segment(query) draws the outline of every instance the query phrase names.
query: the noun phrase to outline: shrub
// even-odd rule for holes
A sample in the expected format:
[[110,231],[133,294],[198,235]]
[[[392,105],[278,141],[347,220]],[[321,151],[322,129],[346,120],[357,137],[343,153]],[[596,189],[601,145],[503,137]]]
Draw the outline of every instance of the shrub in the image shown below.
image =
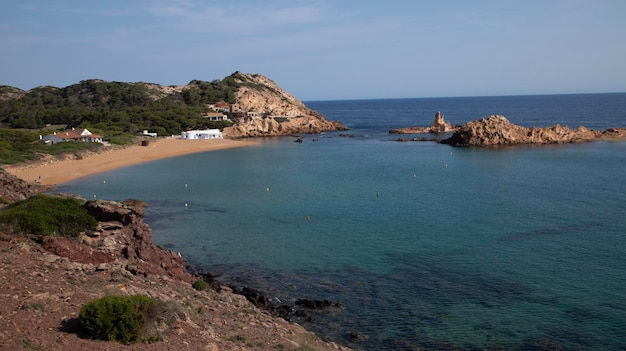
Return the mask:
[[92,338],[111,341],[119,341],[125,343],[129,343],[146,340],[149,338],[143,331],[145,325],[151,312],[160,302],[147,296],[134,295],[136,296],[106,296],[100,299],[90,301],[81,308],[79,319],[82,330]]
[[197,279],[193,284],[193,288],[198,291],[202,291],[207,289],[208,288],[208,284],[203,280],[201,279]]
[[12,231],[18,233],[30,233],[44,236],[55,235],[60,235],[76,237],[83,231],[93,229],[97,226],[97,222],[93,216],[89,215],[87,211],[77,199],[59,197],[47,195],[37,195],[25,200],[11,204],[5,208],[0,213],[0,223]]

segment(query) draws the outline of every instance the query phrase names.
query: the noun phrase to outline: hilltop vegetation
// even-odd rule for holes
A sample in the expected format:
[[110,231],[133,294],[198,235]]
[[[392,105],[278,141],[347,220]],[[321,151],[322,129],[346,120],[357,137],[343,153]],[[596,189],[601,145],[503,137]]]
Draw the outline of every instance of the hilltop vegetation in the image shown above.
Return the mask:
[[[89,143],[57,143],[53,145],[46,145],[39,141],[41,136],[71,128],[80,129],[85,128],[112,144],[127,144],[146,130],[162,135],[178,135],[181,131],[194,129],[217,128],[223,130],[226,136],[238,137],[287,135],[299,133],[317,133],[330,130],[346,130],[339,122],[326,121],[321,114],[309,109],[300,101],[279,87],[271,80],[259,74],[245,74],[238,71],[221,80],[206,81],[194,80],[183,86],[162,86],[157,84],[140,82],[135,83],[111,82],[94,79],[86,80],[63,88],[43,86],[26,91],[11,86],[0,86],[0,164],[10,164],[38,158],[36,154],[56,154],[68,152],[78,153],[85,148],[91,149],[100,146]],[[211,112],[211,105],[220,102],[228,102],[233,107],[227,120],[213,120],[203,117],[203,113]]]
[[149,83],[137,83],[109,82],[95,79],[87,80],[62,88],[47,86],[42,86],[26,91],[11,86],[0,86],[0,164],[10,164],[36,159],[38,154],[49,154],[54,155],[97,148],[102,145],[98,143],[58,143],[54,145],[45,145],[39,142],[39,136],[71,128],[88,128],[91,132],[105,136],[105,140],[115,144],[125,144],[144,129],[162,135],[175,135],[186,129],[223,128],[233,123],[229,121],[210,121],[200,115],[204,112],[208,112],[207,104],[221,101],[236,103],[235,92],[245,84],[245,75],[236,72],[222,80],[205,81],[195,80],[184,86],[165,86]]
[[237,72],[221,80],[206,81],[194,80],[185,86],[172,86],[168,87],[147,83],[135,83],[109,82],[95,79],[87,80],[62,88],[43,86],[26,91],[7,86],[0,86],[0,123],[10,128],[40,129],[48,125],[62,125],[68,128],[86,128],[105,135],[115,135],[121,133],[134,133],[147,129],[162,135],[178,134],[181,130],[196,128],[223,128],[231,123],[220,121],[209,121],[201,117],[201,113],[208,111],[207,104],[222,101],[235,103],[235,93],[239,87],[246,84],[240,78],[245,76]]

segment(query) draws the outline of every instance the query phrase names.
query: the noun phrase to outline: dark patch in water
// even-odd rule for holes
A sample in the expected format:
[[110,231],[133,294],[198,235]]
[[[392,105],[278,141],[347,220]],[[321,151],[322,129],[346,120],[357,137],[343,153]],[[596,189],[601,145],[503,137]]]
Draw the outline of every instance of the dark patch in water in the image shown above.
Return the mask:
[[[434,325],[445,325],[448,318],[439,306],[465,301],[499,307],[526,297],[530,289],[512,280],[483,276],[477,273],[458,271],[434,261],[429,262],[411,257],[399,257],[395,255],[392,259],[401,262],[411,262],[392,272],[380,274],[353,267],[330,271],[306,271],[292,272],[264,269],[257,266],[241,265],[224,265],[205,267],[214,275],[219,276],[218,280],[226,284],[251,288],[263,293],[269,300],[293,303],[300,298],[327,300],[344,305],[344,309],[308,311],[300,319],[296,316],[291,319],[328,340],[365,350],[394,349],[426,349],[431,350],[484,349],[474,345],[455,345],[447,341],[430,339],[422,329]],[[503,333],[488,324],[483,324],[477,327],[490,333]],[[363,337],[346,339],[346,333]],[[401,290],[392,287],[403,286]],[[404,345],[409,348],[402,348],[398,345]],[[516,347],[506,347],[512,350]]]
[[539,229],[531,230],[523,232],[513,233],[508,234],[505,236],[498,239],[500,241],[507,243],[534,239],[546,236],[551,236],[566,235],[573,232],[584,231],[603,225],[601,223],[592,221],[583,221],[573,224],[568,224],[546,227]]

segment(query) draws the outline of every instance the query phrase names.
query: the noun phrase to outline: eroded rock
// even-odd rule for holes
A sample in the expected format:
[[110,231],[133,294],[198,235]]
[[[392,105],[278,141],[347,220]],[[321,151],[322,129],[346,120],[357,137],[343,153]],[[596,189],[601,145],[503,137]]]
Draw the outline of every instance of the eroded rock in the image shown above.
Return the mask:
[[626,129],[611,128],[603,132],[589,129],[581,126],[573,130],[566,126],[556,125],[542,128],[536,127],[529,128],[513,124],[503,116],[499,115],[492,115],[492,116],[469,122],[462,126],[450,137],[441,141],[441,143],[456,146],[490,146],[505,145],[528,144],[553,144],[583,142],[587,142],[597,140],[602,140],[626,137]]

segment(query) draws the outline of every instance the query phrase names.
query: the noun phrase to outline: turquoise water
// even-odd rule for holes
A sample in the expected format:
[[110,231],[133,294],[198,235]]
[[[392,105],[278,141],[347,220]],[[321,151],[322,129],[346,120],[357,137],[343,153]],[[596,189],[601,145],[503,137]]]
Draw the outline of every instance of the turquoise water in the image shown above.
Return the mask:
[[[157,161],[88,177],[61,186],[59,190],[110,199],[138,198],[148,202],[146,221],[152,226],[155,242],[182,253],[194,267],[220,274],[225,281],[254,287],[287,302],[299,297],[333,300],[346,306],[343,310],[318,313],[315,323],[300,322],[325,338],[367,350],[424,348],[448,350],[457,347],[469,349],[537,349],[537,345],[558,346],[567,350],[618,350],[626,348],[626,208],[626,142],[598,142],[582,144],[497,149],[460,149],[429,142],[396,142],[386,131],[400,126],[429,125],[436,110],[441,110],[448,119],[473,119],[496,113],[505,114],[513,123],[543,126],[557,123],[598,127],[626,126],[626,94],[603,95],[338,101],[306,103],[330,119],[340,119],[350,127],[351,138],[332,133],[304,137],[304,143],[294,143],[292,138],[262,139],[258,146],[197,154]],[[344,336],[347,331],[359,331],[369,339],[353,344]],[[535,111],[553,111],[541,118]]]

